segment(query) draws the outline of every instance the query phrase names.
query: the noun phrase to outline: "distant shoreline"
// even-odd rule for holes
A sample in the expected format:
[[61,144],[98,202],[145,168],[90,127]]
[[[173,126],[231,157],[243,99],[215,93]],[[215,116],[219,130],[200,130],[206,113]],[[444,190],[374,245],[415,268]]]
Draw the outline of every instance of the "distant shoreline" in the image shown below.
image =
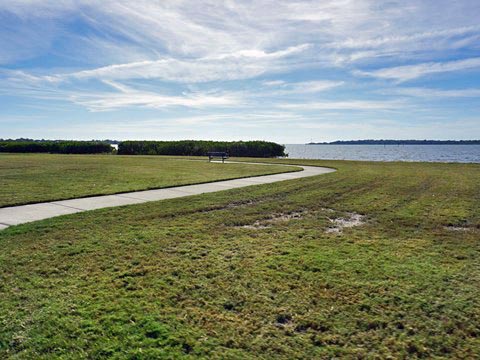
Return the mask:
[[323,142],[311,142],[304,145],[480,145],[480,140],[353,140],[349,141],[345,141]]

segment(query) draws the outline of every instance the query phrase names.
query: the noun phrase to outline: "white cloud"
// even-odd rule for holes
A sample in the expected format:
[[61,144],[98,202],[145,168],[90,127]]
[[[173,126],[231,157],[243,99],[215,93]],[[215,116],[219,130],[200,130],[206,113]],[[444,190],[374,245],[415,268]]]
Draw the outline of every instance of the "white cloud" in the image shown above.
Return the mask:
[[70,98],[73,102],[86,107],[92,111],[103,111],[116,109],[131,106],[136,106],[154,108],[163,108],[175,106],[179,106],[195,108],[216,107],[227,107],[239,104],[240,100],[232,95],[218,94],[214,95],[201,93],[191,93],[180,96],[172,96],[146,91],[140,91],[112,81],[106,81],[107,84],[120,92],[114,93],[106,92],[70,94]]
[[255,99],[262,98],[262,99],[269,98],[282,98],[287,102],[289,101],[289,97],[292,96],[302,97],[304,99],[308,97],[314,96],[318,93],[328,91],[336,88],[345,84],[345,81],[322,80],[304,81],[288,83],[282,80],[272,81],[261,82],[265,86],[262,88],[249,90],[243,92],[245,98]]
[[389,91],[389,93],[415,97],[440,98],[459,98],[463,97],[467,98],[480,97],[480,89],[473,88],[461,89],[443,89],[421,88],[399,88]]
[[286,82],[282,80],[273,80],[269,81],[263,81],[262,84],[266,86],[276,87],[278,86],[282,86],[286,84]]
[[281,108],[289,109],[308,110],[357,110],[361,111],[370,110],[390,110],[405,107],[405,103],[401,101],[377,101],[355,100],[350,100],[346,101],[331,101],[315,102],[295,104],[296,103],[278,105]]
[[219,60],[237,58],[268,59],[276,59],[285,57],[302,52],[311,46],[308,44],[300,44],[302,45],[288,47],[287,49],[272,52],[268,52],[261,50],[256,49],[246,50],[237,51],[232,53],[222,54],[217,56],[209,57],[213,60]]
[[254,91],[249,93],[256,95],[257,96],[261,95],[266,96],[279,96],[294,94],[311,94],[328,90],[335,88],[339,86],[344,85],[345,81],[320,80],[304,81],[298,82],[288,83],[282,80],[276,80],[272,81],[265,81],[261,83],[267,87],[267,89],[262,89],[256,92]]
[[[430,31],[409,34],[405,34],[368,38],[354,38],[352,37],[340,42],[329,44],[330,46],[341,49],[354,49],[377,48],[385,46],[392,47],[400,45],[407,46],[410,44],[425,40],[432,41],[432,39],[450,39],[453,37],[464,35],[475,34],[480,31],[480,26],[477,25],[471,26]],[[474,41],[470,36],[467,40]]]
[[480,68],[480,57],[474,58],[444,62],[432,62],[386,68],[381,69],[368,72],[369,71],[357,71],[353,73],[358,75],[369,76],[379,78],[396,80],[402,82],[415,79],[429,74],[459,71]]
[[285,69],[287,65],[284,59],[307,49],[309,44],[298,45],[270,53],[258,50],[246,50],[229,54],[224,54],[192,60],[182,60],[171,58],[164,58],[153,61],[144,61],[111,65],[94,69],[64,74],[57,74],[45,78],[51,81],[59,81],[71,79],[87,79],[114,80],[137,79],[157,79],[165,81],[171,81],[189,83],[204,82],[222,80],[233,80],[253,78],[267,72],[271,73]]
[[297,94],[312,93],[319,92],[327,90],[343,85],[345,83],[342,81],[318,80],[316,81],[311,81],[299,82],[291,84],[290,89],[285,91],[287,93],[299,93]]
[[50,81],[44,77],[33,77],[20,71],[8,71],[9,77],[0,87],[0,94],[9,95],[13,92],[18,95],[34,99],[43,100],[69,101],[85,107],[91,111],[106,111],[129,107],[163,108],[179,106],[192,108],[223,107],[239,106],[243,100],[238,93],[228,93],[219,91],[213,92],[204,92],[196,91],[184,92],[178,95],[172,95],[161,92],[158,88],[148,91],[134,88],[112,80],[101,81],[116,91],[101,90],[97,89],[93,90],[85,86],[64,88],[59,87],[58,77]]

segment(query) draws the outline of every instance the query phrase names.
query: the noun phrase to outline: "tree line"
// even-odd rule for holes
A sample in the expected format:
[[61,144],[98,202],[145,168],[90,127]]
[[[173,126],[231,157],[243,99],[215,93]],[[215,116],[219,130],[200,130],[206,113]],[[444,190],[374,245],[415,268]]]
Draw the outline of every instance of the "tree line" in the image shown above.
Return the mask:
[[[284,146],[276,143],[264,141],[235,141],[231,142],[217,141],[187,140],[181,141],[125,141],[119,142],[117,154],[122,155],[168,155],[191,156],[206,156],[208,152],[225,152],[234,157],[275,157],[286,156]],[[45,153],[78,154],[111,153],[115,151],[107,141],[68,141],[34,140],[19,139],[15,140],[0,140],[0,152],[23,153]]]
[[107,153],[111,153],[113,149],[110,144],[103,142],[81,141],[14,141],[0,141],[0,152],[21,153],[47,153],[70,154],[88,154]]
[[193,156],[206,156],[208,152],[227,152],[229,156],[242,157],[274,157],[285,156],[285,146],[271,142],[261,141],[235,141],[231,142],[213,141],[189,140],[182,141],[125,141],[120,143],[118,149],[118,154],[127,155],[170,155]]
[[353,140],[326,142],[311,142],[306,145],[480,145],[480,140],[393,140],[385,139],[387,140],[380,139],[382,140],[365,139],[367,140]]

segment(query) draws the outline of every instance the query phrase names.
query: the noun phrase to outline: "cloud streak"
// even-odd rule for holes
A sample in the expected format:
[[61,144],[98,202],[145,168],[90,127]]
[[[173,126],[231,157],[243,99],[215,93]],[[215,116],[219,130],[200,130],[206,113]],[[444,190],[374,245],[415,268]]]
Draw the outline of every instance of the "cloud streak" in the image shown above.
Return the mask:
[[303,44],[275,52],[267,52],[253,49],[192,60],[181,60],[170,58],[165,58],[153,61],[146,61],[114,65],[67,74],[57,74],[52,77],[60,80],[72,78],[81,79],[87,79],[91,78],[116,80],[127,79],[159,79],[165,81],[172,81],[190,83],[224,80],[235,80],[252,78],[268,72],[279,71],[287,65],[282,60],[307,49],[309,44]]
[[308,94],[326,91],[343,85],[346,83],[343,81],[320,80],[297,82],[292,83],[288,83],[284,81],[276,80],[278,81],[270,81],[264,82],[264,85],[275,90],[271,91],[266,90],[265,94],[270,96],[296,94]]
[[114,93],[110,92],[100,92],[91,94],[83,93],[70,95],[70,99],[75,103],[84,106],[92,111],[105,111],[134,106],[153,108],[157,109],[177,106],[195,108],[218,107],[229,107],[240,104],[240,99],[232,95],[218,94],[215,95],[202,93],[188,93],[181,96],[170,96],[148,91],[141,91],[113,81],[106,81],[104,82],[119,91]]
[[374,77],[384,79],[391,79],[399,82],[403,82],[411,80],[431,74],[451,72],[468,70],[480,68],[480,57],[475,58],[471,58],[445,62],[432,62],[386,68],[384,68],[372,71],[356,71],[355,74],[360,75]]
[[329,101],[305,103],[295,104],[296,103],[287,104],[283,104],[278,107],[288,109],[298,109],[311,111],[326,110],[356,110],[360,111],[379,110],[389,110],[403,108],[406,104],[402,101],[378,101],[356,100],[350,100],[346,101]]
[[422,88],[399,88],[391,91],[390,93],[401,95],[414,97],[435,98],[473,98],[480,97],[480,89],[473,88],[461,89],[452,89],[446,90],[442,89]]

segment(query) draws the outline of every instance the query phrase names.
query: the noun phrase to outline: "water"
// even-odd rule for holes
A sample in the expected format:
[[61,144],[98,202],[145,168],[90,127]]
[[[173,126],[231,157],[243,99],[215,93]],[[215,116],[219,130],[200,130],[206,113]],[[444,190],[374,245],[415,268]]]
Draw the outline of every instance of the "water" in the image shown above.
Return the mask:
[[315,145],[293,144],[286,144],[286,151],[289,155],[289,158],[314,159],[351,160],[376,161],[411,161],[434,162],[450,162],[473,163],[480,163],[480,145],[378,145]]

